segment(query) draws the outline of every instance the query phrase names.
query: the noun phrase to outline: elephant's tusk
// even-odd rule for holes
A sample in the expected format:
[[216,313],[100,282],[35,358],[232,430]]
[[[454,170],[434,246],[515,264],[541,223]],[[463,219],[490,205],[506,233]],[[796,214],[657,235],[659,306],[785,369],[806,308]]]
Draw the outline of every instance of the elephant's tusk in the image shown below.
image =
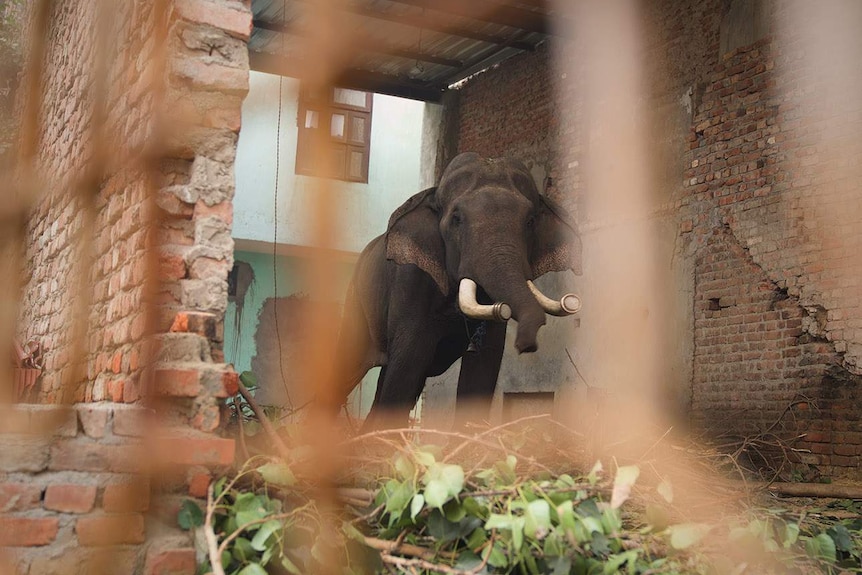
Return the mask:
[[476,299],[477,285],[474,281],[467,278],[464,278],[460,281],[458,303],[463,314],[472,319],[485,320],[508,321],[511,317],[511,307],[505,303],[499,302],[491,305],[479,304]]
[[557,316],[567,316],[576,313],[580,310],[582,305],[579,297],[571,292],[561,297],[559,301],[553,300],[544,295],[532,281],[528,280],[528,287],[540,305],[547,314]]

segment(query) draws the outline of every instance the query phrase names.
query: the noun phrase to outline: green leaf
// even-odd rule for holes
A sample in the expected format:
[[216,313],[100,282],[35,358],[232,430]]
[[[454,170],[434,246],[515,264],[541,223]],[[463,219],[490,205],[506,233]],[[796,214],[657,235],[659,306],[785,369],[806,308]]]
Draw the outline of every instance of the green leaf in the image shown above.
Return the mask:
[[457,523],[452,522],[447,520],[440,511],[435,509],[428,517],[427,525],[429,533],[440,543],[444,543],[458,539],[461,535],[461,526]]
[[506,463],[510,470],[514,473],[516,469],[517,463],[517,458],[513,455],[508,455],[506,459]]
[[294,475],[286,464],[282,463],[267,463],[257,468],[257,471],[267,483],[271,483],[275,485],[289,487],[295,485],[296,479]]
[[441,471],[441,478],[447,487],[450,496],[456,497],[460,493],[463,488],[464,480],[465,479],[463,470],[460,466],[448,464],[449,465],[444,465]]
[[620,507],[629,497],[633,486],[638,477],[640,472],[638,466],[627,466],[619,467],[615,477],[610,504],[612,508],[616,509]]
[[280,560],[281,558],[281,565],[290,573],[294,575],[302,575],[302,573],[298,567],[285,555],[281,555]]
[[668,503],[673,503],[673,497],[674,497],[672,485],[666,481],[662,481],[657,487],[657,491],[664,499]]
[[571,571],[572,567],[572,563],[570,558],[564,556],[560,556],[552,563],[553,567],[552,575],[568,575]]
[[415,468],[412,462],[406,457],[399,454],[394,463],[395,470],[399,477],[403,479],[412,479],[415,473]]
[[351,523],[347,521],[342,521],[342,532],[350,539],[360,542],[364,542],[365,536],[355,527]]
[[251,541],[251,547],[257,551],[263,551],[267,549],[266,543],[270,536],[281,528],[281,523],[276,520],[271,520],[262,524]]
[[487,560],[487,563],[496,568],[500,568],[501,569],[507,567],[509,563],[507,556],[499,541],[497,541],[492,545],[486,546],[482,553],[483,560]]
[[432,466],[436,461],[434,456],[431,452],[421,450],[417,450],[414,454],[416,461],[420,464],[426,467]]
[[505,515],[492,513],[489,517],[484,526],[485,530],[498,529],[511,529],[513,517],[510,513]]
[[248,563],[237,575],[267,575],[266,571],[260,564],[256,563]]
[[424,496],[420,493],[416,493],[413,497],[411,503],[411,507],[410,514],[411,520],[415,520],[416,516],[421,512],[424,506],[425,502]]
[[466,511],[457,499],[450,499],[444,506],[443,510],[445,515],[448,520],[456,523],[461,521],[467,515]]
[[257,387],[258,383],[257,376],[251,371],[243,371],[239,376],[240,380],[246,388],[250,390]]
[[831,537],[825,533],[821,533],[815,537],[809,538],[806,542],[806,551],[809,556],[833,563],[837,560],[837,552],[835,543]]
[[433,479],[428,482],[424,491],[425,500],[429,507],[441,509],[442,511],[443,504],[449,499],[449,489],[442,479]]
[[528,504],[525,510],[525,533],[530,537],[538,539],[542,539],[547,533],[551,526],[550,513],[550,508],[546,500],[540,499],[536,499]]
[[396,516],[399,516],[411,501],[414,495],[414,488],[411,481],[398,482],[393,480],[388,483],[387,493],[388,495],[386,502],[386,512]]
[[786,523],[784,526],[784,532],[782,544],[785,549],[788,549],[796,543],[798,539],[800,531],[799,525],[795,523]]
[[673,548],[679,550],[685,549],[700,541],[710,530],[710,526],[703,524],[691,523],[672,525],[668,530],[670,534],[670,543]]
[[853,549],[853,542],[852,537],[848,529],[843,524],[836,524],[829,528],[826,532],[834,541],[836,549],[845,552],[851,552]]
[[512,520],[511,525],[512,540],[515,553],[519,553],[523,544],[523,539],[524,539],[526,523],[525,518],[521,517],[517,517]]
[[470,535],[467,540],[467,547],[475,551],[482,545],[487,541],[488,534],[486,530],[482,528],[476,528]]
[[224,489],[227,479],[226,477],[222,477],[214,483],[213,489],[214,499],[220,497]]
[[559,524],[563,526],[566,529],[574,528],[575,523],[573,507],[573,502],[570,499],[559,504],[556,509],[559,520]]
[[241,537],[236,537],[232,546],[232,556],[241,563],[244,563],[256,556],[255,550],[252,548],[251,543],[248,539]]
[[[261,499],[253,493],[242,493],[238,497],[233,507],[237,524],[241,528],[248,524],[262,519],[268,514],[262,503]],[[253,530],[258,529],[259,525],[255,524],[248,527],[248,529]]]
[[604,575],[611,575],[618,572],[621,566],[628,562],[630,566],[636,562],[638,557],[638,552],[635,550],[631,550],[623,553],[611,555],[608,557],[603,570]]
[[177,518],[178,525],[185,530],[189,530],[203,525],[204,521],[204,514],[198,504],[191,500],[185,499],[181,505]]

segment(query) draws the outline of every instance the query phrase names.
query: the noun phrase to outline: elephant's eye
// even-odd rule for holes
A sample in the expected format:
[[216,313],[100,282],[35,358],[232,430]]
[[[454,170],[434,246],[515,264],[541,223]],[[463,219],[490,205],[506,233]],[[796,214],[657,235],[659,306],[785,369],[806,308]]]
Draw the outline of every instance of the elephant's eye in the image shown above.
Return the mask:
[[525,224],[528,229],[532,229],[534,227],[535,223],[535,216],[530,215],[527,219]]
[[450,216],[450,221],[452,225],[458,225],[460,224],[462,219],[461,216],[460,212],[454,210]]

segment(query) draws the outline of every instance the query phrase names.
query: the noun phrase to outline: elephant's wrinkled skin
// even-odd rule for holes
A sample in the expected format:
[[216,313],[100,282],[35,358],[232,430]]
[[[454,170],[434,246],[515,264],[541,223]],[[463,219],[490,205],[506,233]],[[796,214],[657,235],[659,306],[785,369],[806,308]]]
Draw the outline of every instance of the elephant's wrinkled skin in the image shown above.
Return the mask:
[[[527,282],[547,272],[571,269],[580,274],[580,241],[565,211],[540,194],[524,164],[508,159],[484,159],[472,153],[458,155],[445,170],[439,185],[412,196],[391,215],[386,233],[372,240],[360,256],[348,292],[337,353],[334,392],[327,402],[335,410],[372,366],[382,365],[375,399],[365,428],[404,424],[428,377],[442,374],[458,357],[463,357],[457,391],[459,414],[466,399],[490,406],[500,367],[505,339],[506,322],[469,320],[460,311],[457,299],[461,278],[469,278],[479,285],[479,303],[506,302],[518,324],[515,346],[520,353],[537,351],[537,331],[545,322],[545,312],[528,288]],[[478,350],[467,352],[471,337]]]

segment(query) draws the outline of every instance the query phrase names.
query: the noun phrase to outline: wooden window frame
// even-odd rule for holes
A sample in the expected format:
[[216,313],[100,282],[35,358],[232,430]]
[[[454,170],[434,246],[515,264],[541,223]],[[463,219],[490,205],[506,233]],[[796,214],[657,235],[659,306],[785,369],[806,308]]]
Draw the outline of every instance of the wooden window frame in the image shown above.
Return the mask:
[[[366,92],[364,105],[354,105],[337,102],[335,98],[337,88],[330,89],[327,96],[314,95],[303,85],[300,89],[299,103],[297,119],[298,134],[296,164],[295,172],[300,175],[323,177],[322,169],[314,164],[314,148],[316,139],[320,138],[320,145],[342,156],[342,160],[335,163],[334,172],[330,177],[347,182],[368,183],[370,151],[370,139],[372,120],[373,93]],[[339,115],[344,117],[342,136],[332,136],[332,118]],[[351,139],[354,120],[362,120],[366,125],[361,139]],[[306,120],[308,112],[318,112],[317,126],[306,128]],[[359,173],[351,173],[351,158],[358,153],[362,158],[359,166]]]

